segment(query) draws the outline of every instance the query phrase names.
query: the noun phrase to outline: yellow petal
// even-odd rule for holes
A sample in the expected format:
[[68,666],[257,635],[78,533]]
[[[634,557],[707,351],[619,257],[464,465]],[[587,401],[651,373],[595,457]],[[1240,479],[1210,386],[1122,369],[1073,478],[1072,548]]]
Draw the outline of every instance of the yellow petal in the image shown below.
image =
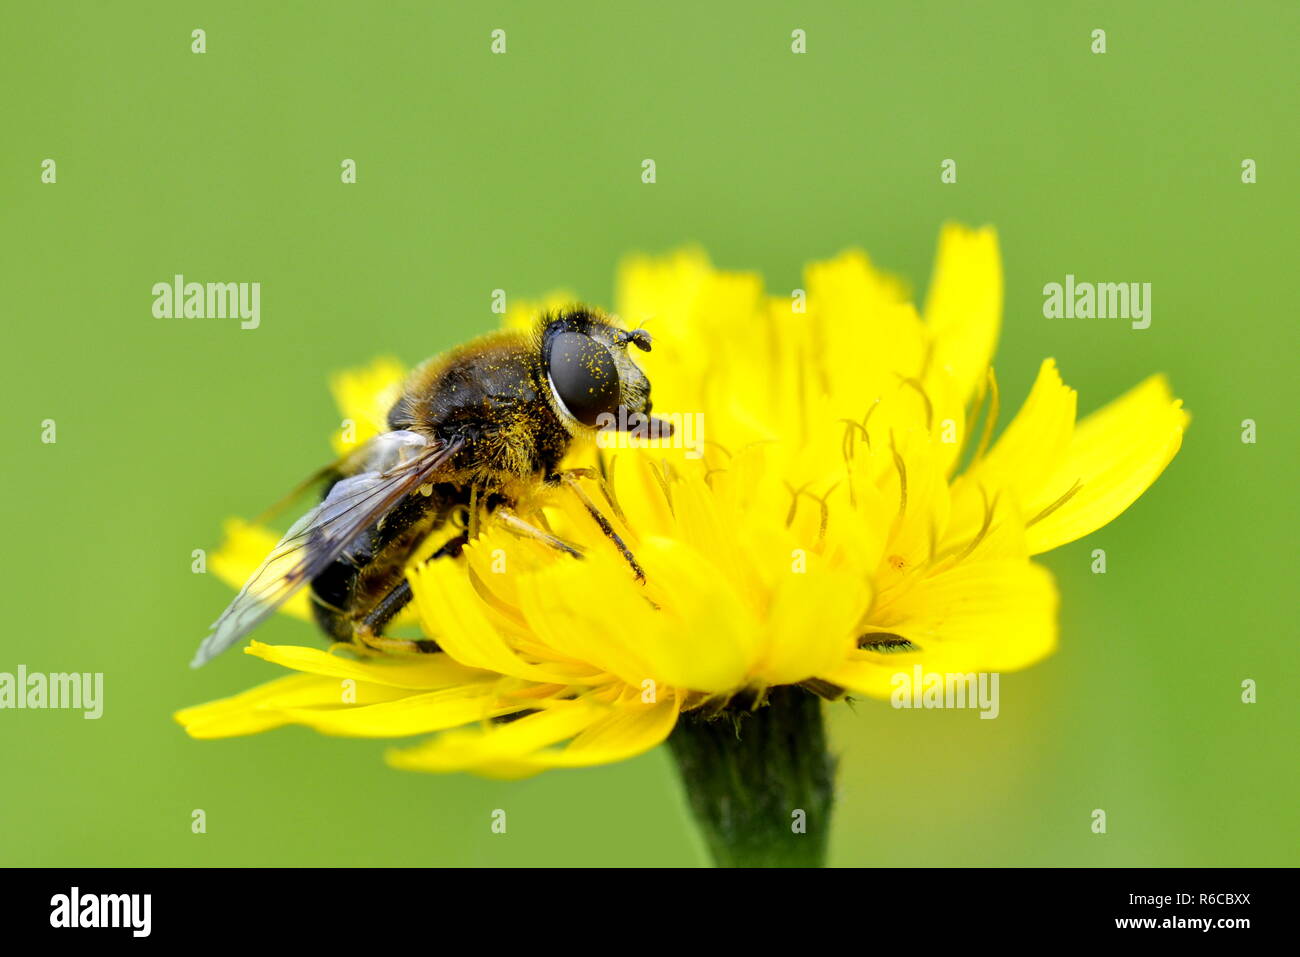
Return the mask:
[[467,729],[448,732],[414,748],[390,750],[387,757],[392,766],[403,769],[437,772],[475,770],[488,776],[517,777],[538,770],[524,759],[533,752],[573,737],[606,716],[609,706],[585,699],[576,699],[557,703],[517,720],[485,729]]
[[594,548],[581,563],[560,563],[526,575],[519,583],[520,607],[538,638],[564,657],[588,661],[638,689],[647,678],[665,686],[719,692],[743,683],[752,666],[759,634],[754,611],[717,567],[688,545],[670,539],[650,538],[638,543],[637,557],[648,577],[645,586],[634,581],[621,557]]
[[1022,407],[982,461],[972,466],[971,476],[996,487],[1010,487],[1029,515],[1035,514],[1032,507],[1048,494],[1044,483],[1060,462],[1071,442],[1077,407],[1077,393],[1064,384],[1053,360],[1047,358],[1041,365],[1038,377]]
[[620,567],[598,555],[578,563],[560,562],[520,575],[517,583],[519,608],[539,640],[559,656],[589,662],[599,670],[618,675],[624,681],[634,685],[654,675],[652,648],[647,646],[645,634],[652,623],[645,620],[654,615],[620,558]]
[[281,714],[287,721],[308,726],[325,734],[364,737],[397,737],[442,730],[521,710],[518,702],[503,703],[497,696],[492,685],[478,684],[406,696],[391,701],[320,708],[283,708]]
[[856,637],[854,627],[866,610],[870,600],[870,590],[864,582],[851,575],[817,567],[817,557],[809,555],[806,572],[786,574],[777,586],[766,624],[767,648],[755,672],[768,684],[794,684],[834,667],[854,645]]
[[[1039,511],[1026,511],[1028,522],[1027,539],[1031,553],[1036,554],[1063,545],[1107,524],[1131,505],[1156,480],[1178,451],[1189,419],[1180,400],[1175,400],[1164,377],[1157,374],[1080,422],[1069,445],[1053,473],[1043,480],[1043,490],[1038,497]],[[1048,514],[1042,514],[1077,485],[1077,491]]]
[[[415,604],[426,633],[448,654],[463,665],[539,682],[566,684],[573,676],[560,670],[549,669],[527,660],[514,650],[487,614],[487,607],[471,584],[463,564],[450,561],[434,561],[408,571],[408,577],[412,587]],[[477,547],[472,543],[467,550]]]
[[400,396],[407,372],[401,363],[391,358],[379,358],[364,367],[345,371],[332,376],[331,389],[344,422],[331,439],[336,454],[343,455],[387,429],[387,412]]
[[1023,559],[963,563],[915,585],[878,620],[874,615],[867,630],[895,634],[914,642],[921,651],[909,653],[853,652],[847,660],[818,677],[850,689],[882,699],[890,694],[893,674],[919,663],[927,670],[941,673],[998,672],[1022,669],[1044,658],[1054,650],[1057,638],[1057,591],[1051,575],[1043,568]]
[[400,688],[419,690],[443,688],[452,685],[476,682],[497,677],[492,673],[465,667],[442,653],[417,656],[407,659],[380,659],[360,661],[318,649],[298,646],[273,646],[253,640],[246,649],[246,653],[297,671],[339,678],[347,678]]
[[655,666],[655,676],[664,684],[702,691],[723,691],[740,686],[752,672],[762,637],[752,599],[740,593],[726,572],[704,558],[698,551],[679,541],[655,538],[642,542],[637,555],[646,571],[648,595],[662,610],[647,617],[648,626],[643,630],[647,657]]
[[346,700],[345,695],[362,705],[391,700],[408,694],[405,690],[362,682],[346,685],[336,678],[316,675],[292,675],[268,683],[231,697],[184,709],[173,716],[192,737],[205,739],[251,734],[281,726],[291,721],[285,709],[339,706]]
[[[662,701],[646,704],[637,699],[610,707],[579,700],[561,703],[511,723],[484,730],[450,732],[418,748],[390,751],[389,762],[397,768],[428,771],[473,771],[484,776],[509,779],[527,776],[548,768],[589,766],[623,760],[647,751],[662,742],[674,728],[679,711],[679,698],[671,693]],[[573,738],[562,748],[550,747],[568,738]]]
[[[860,418],[874,400],[887,391],[896,390],[899,377],[911,377],[920,373],[926,351],[925,328],[899,281],[875,269],[864,252],[852,249],[828,261],[811,264],[805,271],[812,322],[805,337],[799,337],[799,316],[786,316],[779,351],[796,350],[795,357],[809,369],[798,369],[782,384],[784,391],[771,399],[793,412],[804,401],[799,392],[825,392],[836,411],[833,417]],[[797,423],[802,431],[808,422]]]
[[639,699],[617,706],[614,710],[582,731],[564,749],[537,751],[525,759],[538,769],[563,767],[570,768],[609,763],[626,759],[645,752],[663,742],[675,727],[680,710],[680,701],[675,693],[669,693],[666,701],[650,704],[641,703]]
[[983,379],[996,347],[1003,308],[1003,276],[996,232],[990,227],[974,229],[949,223],[941,232],[939,249],[924,312],[929,333],[934,344],[933,365],[952,374],[959,396],[969,397]]

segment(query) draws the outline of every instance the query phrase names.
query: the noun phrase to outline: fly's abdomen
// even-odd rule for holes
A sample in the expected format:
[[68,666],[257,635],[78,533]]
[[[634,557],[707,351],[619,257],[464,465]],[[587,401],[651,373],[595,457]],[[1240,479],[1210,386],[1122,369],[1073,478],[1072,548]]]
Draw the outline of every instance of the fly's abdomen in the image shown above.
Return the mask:
[[368,529],[359,545],[334,562],[311,581],[311,609],[317,623],[334,641],[353,642],[357,628],[378,612],[384,619],[367,626],[376,634],[406,602],[385,601],[405,587],[405,567],[410,557],[428,535],[435,533],[445,525],[459,498],[459,492],[452,486],[434,485],[430,495],[415,493],[401,500],[381,521]]

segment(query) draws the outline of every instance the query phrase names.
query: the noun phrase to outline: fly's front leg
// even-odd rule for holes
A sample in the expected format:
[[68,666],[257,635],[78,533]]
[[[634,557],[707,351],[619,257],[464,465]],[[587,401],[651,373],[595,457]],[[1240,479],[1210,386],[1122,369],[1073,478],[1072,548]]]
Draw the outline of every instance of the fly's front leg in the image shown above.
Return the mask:
[[638,582],[644,583],[646,579],[645,573],[632,552],[615,530],[609,520],[590,498],[580,484],[580,478],[592,477],[592,471],[587,469],[573,469],[557,473],[557,478],[575,494],[604,534],[612,541],[631,568]]

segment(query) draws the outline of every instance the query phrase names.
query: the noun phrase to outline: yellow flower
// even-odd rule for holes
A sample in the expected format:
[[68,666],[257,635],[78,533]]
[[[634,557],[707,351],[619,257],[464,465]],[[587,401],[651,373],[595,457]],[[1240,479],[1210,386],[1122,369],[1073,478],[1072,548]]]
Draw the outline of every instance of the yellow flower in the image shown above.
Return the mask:
[[[388,737],[443,732],[388,756],[397,768],[510,776],[625,759],[665,741],[684,711],[752,705],[776,686],[801,685],[831,699],[845,693],[888,698],[899,672],[1000,672],[1026,667],[1052,652],[1056,639],[1058,595],[1050,574],[1031,557],[1078,538],[1114,519],[1148,488],[1177,452],[1188,417],[1162,377],[1155,376],[1076,424],[1076,396],[1047,359],[1026,401],[994,441],[1001,403],[990,365],[1002,313],[1002,270],[994,231],[948,226],[942,233],[936,268],[923,314],[909,301],[903,286],[856,251],[807,268],[804,296],[768,297],[758,276],[717,271],[698,250],[626,261],[618,278],[618,312],[626,325],[646,325],[656,342],[643,364],[655,390],[656,415],[683,415],[677,435],[650,448],[581,448],[570,463],[599,466],[586,484],[646,571],[641,584],[575,496],[557,489],[537,502],[555,533],[583,547],[582,561],[511,536],[488,521],[459,560],[413,561],[407,571],[415,599],[407,614],[442,650],[426,657],[356,660],[342,653],[253,643],[246,651],[300,673],[226,700],[181,711],[177,718],[195,737],[220,737],[297,722],[331,734]],[[379,430],[401,370],[390,362],[335,379],[335,392],[355,434],[335,438],[339,451]],[[234,523],[213,567],[236,586],[264,555],[274,535]]]

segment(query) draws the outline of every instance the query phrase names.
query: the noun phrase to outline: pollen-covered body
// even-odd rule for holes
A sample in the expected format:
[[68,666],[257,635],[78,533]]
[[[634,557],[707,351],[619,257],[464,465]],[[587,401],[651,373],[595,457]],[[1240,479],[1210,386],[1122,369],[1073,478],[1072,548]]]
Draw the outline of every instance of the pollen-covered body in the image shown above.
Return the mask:
[[404,573],[411,556],[433,534],[447,540],[436,556],[457,554],[476,511],[490,512],[503,505],[514,507],[527,489],[554,475],[572,437],[548,400],[549,387],[534,337],[510,330],[488,335],[432,359],[413,372],[387,418],[391,431],[407,430],[423,436],[432,444],[456,448],[436,481],[409,495],[367,531],[361,560],[349,555],[336,560],[311,582],[313,612],[318,624],[336,641],[352,641],[358,628],[379,632],[400,607],[384,608],[381,604],[394,592],[405,598]]
[[649,352],[650,336],[643,330],[626,331],[598,311],[574,307],[538,317],[531,332],[503,331],[474,340],[424,364],[409,377],[386,417],[388,430],[372,436],[316,476],[330,480],[321,502],[291,526],[210,628],[191,663],[196,668],[238,642],[306,586],[313,615],[328,636],[368,651],[411,653],[435,650],[432,642],[385,638],[381,631],[413,597],[406,575],[411,562],[458,556],[488,515],[510,532],[579,558],[580,550],[546,530],[537,491],[554,484],[568,484],[641,581],[645,575],[608,520],[560,466],[574,437],[650,416],[650,382],[627,354],[630,344]]
[[567,449],[572,436],[554,409],[538,346],[532,336],[512,331],[498,332],[456,348],[416,369],[387,418],[390,430],[408,429],[448,444],[459,439],[463,444],[450,462],[448,480],[460,484],[476,484],[488,490],[496,490],[517,480],[540,479],[556,470]]
[[[413,484],[354,536],[355,543],[340,552],[327,534],[308,541],[308,548],[335,548],[337,554],[310,577],[312,611],[319,625],[335,640],[358,642],[383,650],[430,650],[430,642],[414,643],[380,638],[380,632],[411,597],[405,577],[409,562],[434,535],[437,540],[420,558],[456,557],[486,515],[496,514],[517,533],[537,538],[574,555],[576,550],[520,517],[535,512],[535,490],[560,480],[559,468],[575,436],[594,431],[595,417],[623,412],[649,414],[649,382],[625,353],[629,343],[648,350],[648,335],[622,331],[596,312],[579,309],[541,318],[531,332],[505,330],[481,337],[426,362],[412,373],[386,417],[389,431],[356,458],[327,493],[322,509],[346,510],[356,485],[365,496],[367,482],[382,481],[385,473],[422,454],[440,458],[429,479]],[[638,575],[640,568],[604,519],[599,518]]]

